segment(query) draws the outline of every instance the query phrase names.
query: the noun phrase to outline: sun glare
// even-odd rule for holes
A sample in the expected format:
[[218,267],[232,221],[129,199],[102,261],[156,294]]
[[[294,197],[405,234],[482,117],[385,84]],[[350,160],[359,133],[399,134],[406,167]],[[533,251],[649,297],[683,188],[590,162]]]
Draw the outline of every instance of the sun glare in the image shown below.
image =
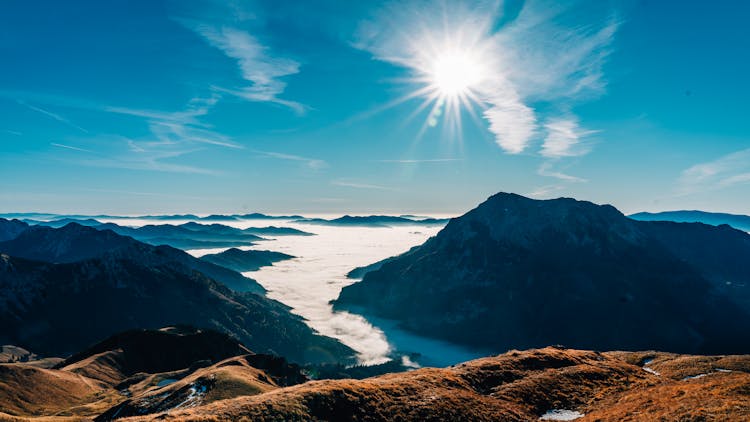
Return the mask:
[[441,125],[453,136],[447,139],[462,141],[462,117],[468,117],[477,122],[481,121],[478,113],[485,109],[487,96],[499,82],[498,76],[499,60],[497,40],[488,34],[486,24],[475,20],[456,18],[461,23],[453,26],[437,26],[429,30],[419,31],[415,35],[404,39],[406,55],[393,58],[394,63],[410,68],[412,75],[402,80],[410,85],[408,93],[389,104],[385,108],[413,99],[422,99],[417,108],[407,117],[407,121],[422,114],[427,110],[425,122],[417,139],[429,128]]
[[481,79],[481,71],[480,66],[469,54],[461,52],[444,53],[435,59],[431,75],[432,83],[440,96],[447,100],[450,97],[454,97],[467,95]]
[[408,81],[415,85],[415,89],[398,101],[418,97],[425,99],[409,118],[416,116],[425,109],[429,110],[423,131],[428,127],[434,127],[443,122],[446,128],[456,135],[455,139],[461,140],[462,125],[461,120],[463,114],[478,120],[476,111],[483,107],[483,96],[486,92],[487,85],[491,80],[490,71],[496,65],[491,54],[488,54],[488,42],[480,36],[468,37],[464,36],[471,31],[458,31],[465,35],[449,37],[442,35],[423,38],[411,64],[415,76]]

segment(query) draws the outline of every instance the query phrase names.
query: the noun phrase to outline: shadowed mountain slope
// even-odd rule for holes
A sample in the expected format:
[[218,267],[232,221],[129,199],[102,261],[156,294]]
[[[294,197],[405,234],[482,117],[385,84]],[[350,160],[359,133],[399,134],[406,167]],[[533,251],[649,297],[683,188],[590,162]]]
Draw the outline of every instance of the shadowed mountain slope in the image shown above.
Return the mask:
[[9,220],[0,218],[0,242],[13,239],[19,235],[29,227],[27,223],[17,220]]
[[[744,283],[750,273],[750,235],[729,228],[690,224],[639,222],[629,219],[611,206],[567,199],[538,201],[511,194],[497,194],[470,212],[452,220],[442,231],[419,247],[382,264],[381,269],[367,273],[362,281],[344,288],[335,306],[400,321],[405,329],[473,346],[490,347],[497,351],[557,344],[581,348],[638,350],[651,348],[681,352],[740,353],[750,350],[750,339],[736,334],[750,329],[748,309],[742,307],[749,287]],[[734,298],[727,295],[725,274],[737,282]],[[702,258],[700,248],[717,248]]]
[[163,262],[142,262],[110,254],[103,257],[72,263],[52,264],[0,255],[0,344],[13,344],[44,355],[67,355],[113,333],[134,328],[155,328],[177,324],[184,324],[215,329],[232,335],[259,352],[280,354],[299,362],[332,362],[349,359],[353,352],[335,340],[317,335],[297,316],[291,314],[286,306],[256,294],[234,291],[201,273],[172,260]]

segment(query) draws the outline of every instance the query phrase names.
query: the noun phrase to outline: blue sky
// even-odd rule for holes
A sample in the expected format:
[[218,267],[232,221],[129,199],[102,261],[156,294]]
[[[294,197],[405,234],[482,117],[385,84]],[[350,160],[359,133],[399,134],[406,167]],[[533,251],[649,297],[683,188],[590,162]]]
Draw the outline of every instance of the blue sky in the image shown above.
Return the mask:
[[461,213],[499,190],[542,198],[570,196],[614,205],[626,212],[691,208],[750,214],[750,131],[747,124],[747,100],[750,96],[750,4],[734,1],[569,1],[365,2],[315,1],[283,2],[54,1],[12,0],[0,4],[0,212],[27,211],[136,214],[181,212],[362,213],[376,212]]

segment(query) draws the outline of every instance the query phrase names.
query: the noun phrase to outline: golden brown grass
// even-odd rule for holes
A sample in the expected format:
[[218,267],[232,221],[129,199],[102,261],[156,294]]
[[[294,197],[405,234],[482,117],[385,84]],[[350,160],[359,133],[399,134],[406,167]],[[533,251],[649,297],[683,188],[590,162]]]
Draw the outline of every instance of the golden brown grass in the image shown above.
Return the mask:
[[12,415],[37,416],[61,416],[87,414],[95,414],[114,403],[112,399],[115,394],[106,385],[70,372],[40,368],[24,364],[1,364],[0,369],[0,412]]
[[[522,352],[514,351],[496,357],[480,359],[446,369],[428,368],[401,374],[391,374],[363,380],[335,380],[310,382],[250,397],[238,397],[187,410],[133,418],[132,421],[161,420],[223,421],[234,420],[271,421],[344,420],[361,421],[456,420],[489,421],[532,421],[551,409],[578,410],[586,415],[581,421],[650,420],[679,421],[708,420],[747,420],[750,409],[750,374],[738,371],[749,369],[749,356],[719,357],[692,357],[650,352],[640,353],[606,353],[546,348]],[[722,372],[683,381],[683,375],[721,366],[736,368],[737,372]],[[639,365],[648,358],[655,358],[650,366],[665,373],[659,376],[647,372]]]
[[[432,421],[455,420],[480,421],[533,421],[551,409],[575,410],[585,414],[579,421],[727,421],[750,420],[750,356],[691,356],[654,352],[594,352],[549,347],[537,350],[515,351],[446,368],[426,368],[405,373],[390,374],[361,380],[322,380],[281,388],[266,373],[253,367],[242,357],[231,358],[208,367],[160,374],[141,374],[126,381],[131,409],[140,409],[137,403],[158,403],[159,397],[171,396],[169,400],[161,399],[167,411],[126,419],[130,421],[170,420],[209,421],[312,421],[316,420],[379,421]],[[12,409],[6,410],[8,394],[0,398],[0,421],[16,421],[11,415],[43,416],[89,416],[105,402],[114,400],[113,389],[105,384],[80,375],[84,372],[100,378],[106,369],[77,367],[63,370],[45,370],[23,378],[33,383],[46,382],[58,391],[63,382],[73,383],[68,398],[52,399],[51,393],[28,396],[25,406],[16,403]],[[173,410],[172,403],[180,402],[188,388],[197,384],[210,386],[205,395],[190,408]],[[173,383],[159,388],[158,382],[166,378],[181,378]],[[0,384],[25,388],[1,376]],[[644,371],[645,361],[660,376]],[[93,359],[89,365],[103,365],[102,359]],[[89,392],[87,382],[100,390]],[[124,396],[116,395],[118,402],[129,400]]]

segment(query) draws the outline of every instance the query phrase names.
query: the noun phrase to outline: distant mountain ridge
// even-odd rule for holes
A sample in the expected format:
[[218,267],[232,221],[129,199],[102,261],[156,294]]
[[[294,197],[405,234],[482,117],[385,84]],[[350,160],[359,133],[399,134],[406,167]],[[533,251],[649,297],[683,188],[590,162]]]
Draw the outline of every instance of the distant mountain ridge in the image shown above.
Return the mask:
[[292,220],[305,218],[300,215],[271,215],[259,213],[235,214],[214,214],[202,217],[194,214],[174,214],[154,215],[132,216],[110,215],[104,214],[92,215],[27,212],[25,213],[4,213],[0,214],[0,218],[15,219],[56,220],[54,219],[68,218],[76,220],[87,219],[139,219],[162,220],[189,220],[224,221],[246,220],[257,219],[271,219]]
[[629,215],[630,218],[642,221],[662,221],[685,222],[697,222],[717,226],[724,224],[728,225],[743,231],[750,232],[750,216],[734,214],[709,212],[693,210],[682,210],[678,211],[669,211],[652,213],[648,212],[642,212]]
[[184,272],[199,271],[236,290],[264,294],[265,290],[255,281],[236,272],[196,258],[178,249],[167,246],[153,246],[123,235],[118,234],[111,230],[100,230],[75,223],[70,223],[60,228],[33,226],[29,227],[15,238],[0,243],[0,252],[16,257],[52,263],[68,263],[97,258],[127,259],[136,261],[143,265],[159,265],[175,263],[180,265]]
[[383,215],[355,216],[345,215],[341,217],[332,219],[314,218],[300,219],[293,222],[300,223],[339,226],[353,226],[376,227],[386,227],[402,225],[425,225],[429,226],[440,225],[447,223],[449,219],[421,218],[411,218],[411,216],[393,216]]
[[405,329],[472,346],[491,347],[498,351],[554,344],[597,349],[658,349],[675,351],[748,352],[750,340],[736,334],[750,329],[750,235],[726,226],[717,228],[697,223],[641,222],[627,218],[613,207],[565,198],[540,201],[500,192],[464,215],[451,220],[445,228],[424,244],[386,262],[379,269],[365,273],[363,280],[343,289],[334,307],[399,320]]
[[181,249],[191,249],[214,248],[253,245],[256,241],[267,240],[263,236],[288,236],[295,235],[308,236],[312,234],[294,228],[269,226],[265,227],[253,227],[242,229],[215,223],[211,224],[202,224],[194,222],[190,222],[178,225],[166,224],[151,224],[138,227],[123,226],[113,223],[102,223],[93,219],[80,219],[64,218],[59,220],[45,221],[28,220],[25,222],[38,226],[60,228],[70,223],[74,223],[102,230],[108,229],[122,235],[132,237],[140,241],[154,245],[167,245]]

